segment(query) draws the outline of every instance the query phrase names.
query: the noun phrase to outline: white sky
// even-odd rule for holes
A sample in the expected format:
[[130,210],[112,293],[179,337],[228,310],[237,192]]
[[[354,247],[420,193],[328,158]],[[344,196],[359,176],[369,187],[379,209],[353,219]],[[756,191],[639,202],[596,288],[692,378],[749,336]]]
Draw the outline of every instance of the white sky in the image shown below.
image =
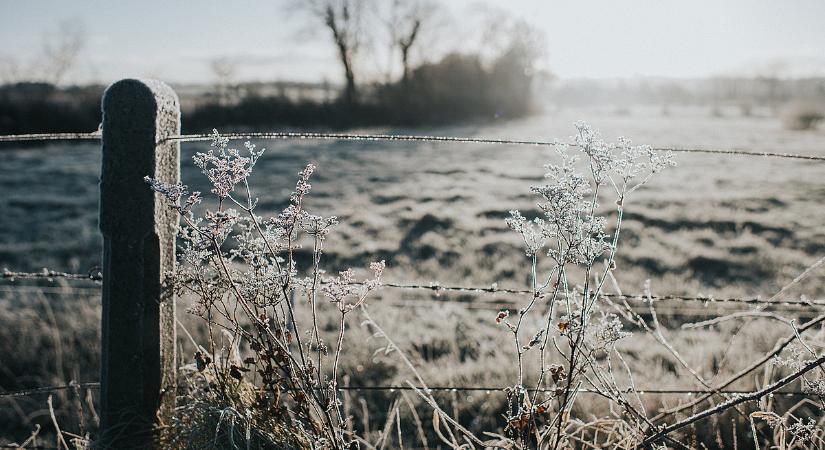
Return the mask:
[[[750,74],[778,69],[789,76],[825,75],[825,1],[817,0],[625,0],[511,0],[505,1],[443,0],[438,3],[450,16],[453,24],[442,28],[441,40],[462,47],[462,38],[472,26],[465,18],[483,8],[479,3],[493,5],[528,21],[545,33],[547,40],[546,68],[562,78],[605,78],[638,76],[699,77],[723,74]],[[43,35],[54,31],[61,20],[81,21],[88,37],[79,68],[72,72],[69,81],[98,81],[104,83],[123,77],[150,76],[173,82],[212,82],[209,60],[229,56],[237,61],[237,78],[247,80],[285,79],[315,81],[340,79],[339,69],[327,33],[308,33],[304,17],[286,13],[285,0],[251,1],[221,1],[145,0],[138,2],[91,0],[64,1],[56,0],[0,0],[0,57],[28,63],[41,51]]]

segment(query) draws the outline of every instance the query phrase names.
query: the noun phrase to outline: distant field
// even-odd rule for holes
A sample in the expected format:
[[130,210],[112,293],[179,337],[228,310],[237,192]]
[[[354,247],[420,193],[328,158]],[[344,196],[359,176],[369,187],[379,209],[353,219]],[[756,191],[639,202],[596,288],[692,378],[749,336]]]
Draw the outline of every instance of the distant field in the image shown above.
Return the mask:
[[[340,217],[342,223],[330,238],[326,265],[330,273],[347,266],[362,267],[372,260],[387,260],[386,281],[526,287],[529,269],[517,236],[503,224],[508,210],[517,208],[528,215],[535,210],[528,186],[541,183],[543,164],[554,159],[550,149],[462,144],[261,141],[258,145],[268,148],[251,177],[261,212],[277,210],[288,196],[297,173],[307,161],[318,164],[309,209]],[[639,292],[648,278],[655,294],[703,294],[721,296],[769,296],[825,253],[825,163],[735,156],[676,154],[678,166],[657,177],[628,201],[616,275],[624,292]],[[42,267],[81,272],[100,262],[100,239],[97,228],[99,148],[86,144],[2,150],[0,211],[0,267],[34,271]],[[777,119],[766,117],[712,117],[709,108],[672,109],[664,116],[659,109],[640,108],[618,116],[609,109],[560,110],[520,121],[416,130],[368,130],[383,132],[544,140],[567,139],[576,120],[586,119],[611,142],[620,134],[632,137],[635,143],[661,146],[729,148],[825,155],[825,131],[792,132],[783,130]],[[492,311],[468,311],[461,305],[433,305],[412,309],[381,305],[432,299],[431,294],[385,290],[372,303],[376,319],[394,328],[398,342],[416,356],[434,385],[504,384],[513,378],[507,335],[494,327]],[[0,388],[9,389],[69,379],[75,370],[94,378],[96,309],[95,297],[86,295],[71,305],[53,306],[57,317],[44,328],[45,304],[36,294],[0,290],[0,360],[5,368],[0,374]],[[675,326],[693,318],[663,318],[671,326],[674,345],[709,378],[736,371],[756,354],[766,351],[789,330],[752,319],[733,337],[735,326],[720,326],[711,331],[683,331]],[[372,357],[375,344],[353,316],[353,339],[365,342],[362,351],[343,362],[354,382],[399,382],[410,376],[390,357]],[[637,335],[624,345],[635,355],[631,365],[649,368],[647,379],[636,384],[663,387],[694,386],[668,355],[652,348],[649,338]],[[199,189],[207,189],[188,156],[206,147],[202,144],[182,144],[183,180]],[[825,275],[821,271],[788,296],[825,297]],[[461,408],[494,414],[501,407],[501,400],[474,394]],[[11,411],[0,423],[13,423],[10,430],[20,434],[27,424]],[[61,341],[62,362],[56,364],[51,356],[36,364],[27,360],[53,351]],[[27,342],[36,344],[40,355],[19,355],[16,350]],[[439,300],[468,300],[468,295],[444,295]],[[40,336],[51,328],[59,329],[57,338]],[[711,305],[701,317],[716,315],[720,311]]]
[[[274,211],[284,201],[298,169],[309,160],[319,164],[310,208],[339,216],[343,222],[330,242],[332,256],[354,265],[375,257],[387,258],[390,279],[522,284],[526,274],[518,269],[521,258],[516,235],[506,230],[503,220],[509,209],[534,210],[528,187],[541,181],[543,164],[552,159],[551,149],[460,144],[258,141],[268,150],[252,177],[262,211]],[[654,290],[679,293],[764,294],[825,251],[823,164],[793,160],[679,154],[678,167],[655,179],[629,204],[621,274],[626,289],[637,288],[645,278],[652,278]],[[45,266],[82,271],[100,262],[100,239],[97,228],[99,149],[87,144],[3,150],[0,207],[4,211],[0,241],[0,265],[31,271]],[[637,142],[660,146],[705,147],[825,154],[825,132],[791,132],[782,130],[778,121],[770,118],[712,117],[706,109],[676,110],[663,117],[658,110],[646,109],[615,117],[607,110],[566,110],[524,120],[499,124],[419,130],[415,133],[548,140],[570,136],[573,121],[586,117],[610,141],[620,132]],[[199,188],[205,188],[189,157],[206,144],[183,144],[183,180]]]

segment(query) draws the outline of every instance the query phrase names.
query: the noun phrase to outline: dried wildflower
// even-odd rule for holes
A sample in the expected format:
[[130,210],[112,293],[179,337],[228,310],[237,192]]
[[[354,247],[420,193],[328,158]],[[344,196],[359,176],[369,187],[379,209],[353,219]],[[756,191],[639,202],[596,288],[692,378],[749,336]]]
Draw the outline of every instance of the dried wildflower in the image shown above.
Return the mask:
[[[149,184],[151,189],[161,194],[169,203],[171,208],[178,210],[179,213],[184,214],[189,212],[193,206],[201,203],[201,193],[197,191],[189,193],[187,186],[180,183],[169,184],[145,175],[144,181]],[[181,203],[181,198],[188,195],[184,203]]]
[[[603,382],[611,379],[609,359],[607,368],[595,361],[596,356],[614,351],[614,343],[627,335],[618,316],[609,314],[592,321],[608,272],[616,270],[615,259],[627,197],[649,180],[652,175],[672,164],[672,155],[656,153],[648,146],[634,146],[629,139],[619,138],[616,144],[605,142],[597,130],[583,122],[578,122],[571,144],[555,144],[557,160],[546,165],[545,184],[531,187],[531,191],[536,197],[541,216],[528,221],[518,210],[511,211],[506,223],[509,228],[520,234],[527,256],[531,258],[530,286],[533,294],[530,303],[519,309],[518,323],[504,322],[513,334],[518,358],[518,385],[523,384],[525,352],[549,337],[544,334],[555,324],[560,335],[553,337],[553,345],[569,366],[551,365],[548,370],[555,385],[554,397],[561,400],[557,415],[548,422],[567,423],[576,397],[575,390],[584,383]],[[532,437],[522,420],[534,423],[535,410],[521,408],[520,403],[527,404],[530,394],[521,391],[518,395],[520,402],[511,402],[508,412],[510,438],[525,445]],[[540,299],[548,299],[549,309],[542,320],[546,325],[525,345],[519,344],[520,329]],[[561,428],[557,432],[550,431],[549,448],[565,448],[572,445]],[[600,202],[613,194],[616,208],[612,214],[604,214]],[[540,259],[545,255],[551,259],[549,274],[539,275]],[[544,367],[546,345],[542,344],[538,356]],[[624,401],[619,403],[624,409],[633,408]],[[590,371],[599,372],[591,377],[581,375]],[[553,311],[559,307],[566,308],[561,314]],[[569,377],[568,382],[562,387],[559,382]],[[624,411],[633,417],[639,412]],[[604,268],[595,265],[603,259]],[[500,314],[497,323],[504,319]]]
[[[304,197],[311,191],[309,180],[316,167],[310,163],[301,171],[287,207],[275,217],[261,217],[256,212],[248,178],[263,151],[246,142],[244,154],[229,147],[229,140],[214,132],[211,150],[194,155],[194,161],[211,183],[211,192],[217,199],[217,207],[204,206],[202,217],[196,217],[190,209],[203,201],[199,192],[188,193],[183,184],[170,184],[147,178],[151,188],[163,195],[171,206],[181,213],[180,240],[178,263],[170,277],[176,291],[195,295],[196,301],[190,311],[203,317],[210,330],[209,354],[202,350],[195,353],[195,368],[205,387],[206,404],[223,406],[228,411],[245,411],[254,418],[262,418],[262,427],[272,427],[270,419],[278,420],[311,443],[320,443],[319,448],[342,448],[344,423],[337,391],[337,366],[344,338],[343,327],[332,353],[318,333],[316,292],[329,297],[342,316],[362,304],[370,292],[378,288],[386,265],[384,261],[370,263],[371,278],[359,283],[351,269],[341,271],[337,277],[322,285],[320,263],[324,239],[339,220],[311,214],[304,209]],[[311,306],[312,324],[300,331],[293,309],[300,305],[291,298],[298,292],[305,292]],[[303,236],[310,236],[315,242],[310,266],[299,266],[293,257]],[[331,375],[323,363],[328,354],[336,355]],[[221,343],[214,342],[212,326],[221,326]],[[244,187],[244,203],[234,196],[237,185]],[[249,343],[250,355],[241,355],[241,340]],[[255,390],[254,399],[250,401],[240,394],[250,389]],[[330,413],[331,421],[318,415]],[[311,357],[304,357],[307,351],[316,353]],[[309,444],[289,447],[310,448]],[[311,275],[299,277],[303,270]]]
[[339,223],[337,217],[333,216],[325,217],[313,215],[305,213],[300,216],[299,225],[303,231],[310,235],[316,235],[323,239],[329,234],[333,226],[337,225]]
[[168,183],[146,176],[145,175],[144,181],[149,184],[151,189],[161,194],[172,204],[178,204],[182,196],[186,191],[187,187],[180,183],[173,183],[175,184]]
[[[348,312],[361,305],[369,292],[380,286],[380,278],[385,267],[385,263],[383,260],[379,262],[372,262],[369,269],[373,271],[374,278],[360,283],[356,281],[355,274],[352,269],[348,269],[339,273],[338,277],[327,280],[325,284],[321,287],[321,291],[325,296],[329,298],[330,302],[336,304],[341,312]],[[351,298],[354,299],[350,302],[346,301]]]
[[526,248],[526,255],[530,257],[535,256],[545,246],[545,238],[540,230],[544,224],[542,220],[538,218],[528,222],[517,210],[510,211],[511,217],[505,221],[509,228],[516,232],[521,234]]
[[798,421],[791,424],[787,427],[790,435],[800,440],[804,443],[813,443],[815,438],[821,431],[816,421],[809,417],[807,422],[803,419],[799,419]]
[[211,237],[215,238],[218,242],[222,242],[231,233],[232,229],[239,220],[239,215],[237,211],[233,209],[225,209],[227,210],[211,211],[206,211],[205,216],[206,219],[209,223],[208,229]]
[[316,166],[310,163],[299,173],[299,180],[297,181],[295,191],[292,193],[290,198],[293,203],[297,203],[302,198],[311,190],[311,186],[308,182],[310,176],[314,173]]
[[[556,152],[561,159],[561,164],[547,164],[545,177],[551,183],[543,186],[532,186],[531,191],[542,199],[537,205],[545,217],[528,221],[517,211],[510,211],[511,217],[506,220],[507,226],[522,235],[528,257],[536,256],[541,248],[548,244],[548,255],[561,264],[571,262],[584,266],[592,265],[595,260],[610,249],[606,227],[606,218],[594,214],[598,207],[596,192],[603,186],[609,186],[619,195],[616,204],[621,209],[624,197],[644,184],[651,175],[673,164],[671,153],[661,154],[654,152],[648,146],[633,146],[628,138],[619,138],[619,144],[610,144],[603,141],[598,131],[583,122],[577,122],[576,126],[578,133],[573,138],[574,144],[587,158],[591,180],[586,179],[576,168],[577,157],[570,154],[568,144],[556,144]],[[630,185],[631,180],[642,177],[641,181]]]
[[787,358],[780,357],[779,355],[772,357],[772,363],[778,366],[783,366],[788,368],[793,371],[798,371],[803,369],[811,360],[807,359],[805,351],[797,344],[788,345],[787,351],[791,356]]
[[593,333],[596,348],[605,348],[612,345],[617,341],[631,335],[631,333],[623,331],[623,326],[618,317],[614,314],[607,314],[596,323]]
[[249,177],[258,158],[263,154],[264,150],[256,151],[254,144],[248,143],[244,144],[250,156],[242,156],[238,150],[228,148],[228,139],[219,135],[218,130],[213,130],[213,138],[212,147],[218,150],[217,154],[211,148],[207,153],[198,152],[193,158],[195,165],[200,168],[203,174],[207,176],[212,185],[212,192],[221,199],[228,197],[232,192],[237,184],[245,180]]
[[804,392],[817,396],[821,398],[825,398],[825,378],[809,379],[802,376],[802,383]]

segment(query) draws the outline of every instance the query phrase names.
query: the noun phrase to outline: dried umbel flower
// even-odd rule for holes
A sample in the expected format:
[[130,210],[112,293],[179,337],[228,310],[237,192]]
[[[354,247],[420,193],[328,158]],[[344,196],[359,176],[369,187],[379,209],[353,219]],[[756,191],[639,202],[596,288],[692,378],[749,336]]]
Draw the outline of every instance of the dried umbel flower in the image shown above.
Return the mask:
[[212,147],[217,150],[217,154],[211,149],[206,153],[197,153],[193,158],[195,165],[200,168],[203,174],[207,176],[212,185],[212,192],[221,199],[228,197],[232,192],[237,184],[247,179],[252,174],[252,169],[264,150],[256,151],[255,146],[248,142],[244,144],[250,156],[242,156],[238,150],[228,148],[228,139],[220,136],[217,130],[213,130],[213,138]]
[[578,158],[570,153],[570,145],[556,144],[556,152],[561,160],[560,164],[547,164],[545,177],[551,184],[531,187],[531,191],[541,198],[538,206],[544,217],[527,220],[516,210],[510,212],[511,217],[505,220],[509,227],[522,235],[527,255],[532,257],[546,246],[549,255],[560,264],[571,262],[585,267],[591,265],[603,254],[611,248],[606,231],[606,218],[596,214],[598,207],[598,192],[603,188],[612,189],[618,197],[617,204],[621,210],[625,197],[647,182],[650,176],[674,164],[671,152],[655,153],[647,146],[633,146],[628,138],[619,138],[619,144],[605,143],[598,132],[584,122],[578,122],[576,126],[578,133],[573,138],[574,144],[587,158],[591,176],[589,180],[576,169]]
[[[164,197],[181,215],[178,263],[171,275],[176,291],[194,296],[195,304],[190,310],[205,319],[211,341],[195,353],[191,383],[209,386],[190,401],[221,405],[222,410],[247,411],[250,426],[260,430],[279,428],[290,431],[295,441],[315,443],[320,448],[342,448],[350,439],[344,432],[346,419],[340,409],[337,386],[337,365],[344,346],[344,316],[364,303],[369,293],[380,288],[385,261],[369,263],[372,278],[358,282],[352,269],[341,270],[338,277],[322,282],[321,258],[324,241],[338,219],[308,213],[303,202],[311,189],[310,178],[317,167],[310,163],[300,172],[287,206],[273,217],[263,217],[255,212],[257,203],[248,180],[257,161],[264,151],[247,142],[244,155],[229,146],[229,140],[214,132],[211,150],[194,155],[194,163],[210,181],[217,206],[203,206],[202,217],[196,217],[191,208],[202,201],[200,193],[189,194],[185,185],[164,183],[147,177],[149,186]],[[317,312],[323,305],[317,302],[317,293],[328,297],[341,317],[340,328],[333,354],[319,334]],[[294,254],[303,240],[313,241],[311,264],[303,266],[295,262]],[[300,324],[293,309],[308,304],[311,323]],[[295,302],[293,297],[301,293],[306,295],[308,302]],[[241,355],[241,342],[247,343],[250,354]]]
[[623,325],[616,314],[607,314],[599,320],[596,323],[592,331],[595,348],[606,348],[613,345],[620,339],[630,336],[631,333],[623,331]]
[[511,230],[521,234],[525,247],[526,255],[531,257],[537,255],[544,246],[546,241],[543,231],[544,222],[542,219],[536,218],[531,221],[527,221],[517,210],[510,211],[511,217],[505,220],[506,223]]
[[329,280],[322,286],[321,291],[332,303],[336,304],[341,312],[348,312],[361,305],[369,292],[380,286],[380,278],[385,267],[385,262],[383,261],[370,263],[370,268],[373,272],[374,278],[361,282],[357,282],[355,276],[355,272],[351,269],[340,272],[338,277]]
[[[145,175],[144,181],[148,183],[151,189],[161,194],[170,203],[170,207],[176,209],[182,214],[188,212],[192,206],[201,203],[201,193],[197,191],[189,193],[187,186],[180,183],[169,184]],[[182,205],[181,201],[182,197],[188,195],[186,200]]]
[[[596,359],[615,351],[615,343],[628,335],[617,315],[603,313],[596,318],[604,283],[616,268],[615,261],[623,214],[628,196],[647,182],[652,175],[673,164],[671,153],[656,153],[646,146],[634,146],[629,139],[619,138],[615,144],[604,141],[598,131],[583,122],[578,122],[570,144],[556,144],[555,151],[556,161],[546,165],[545,185],[530,187],[537,200],[540,217],[526,218],[517,210],[511,211],[505,223],[522,238],[526,254],[531,261],[530,285],[533,295],[528,305],[520,309],[518,321],[504,321],[505,315],[499,314],[497,322],[506,324],[515,341],[518,366],[517,386],[524,385],[524,360],[535,356],[541,369],[536,390],[516,390],[518,399],[510,404],[508,429],[511,438],[525,448],[534,446],[533,436],[544,435],[549,441],[547,448],[563,448],[571,446],[562,425],[554,430],[530,431],[537,424],[536,409],[519,405],[536,404],[535,397],[544,383],[549,383],[557,403],[556,415],[549,423],[568,424],[577,389],[588,382],[592,389],[611,390],[612,366],[599,363]],[[522,324],[536,322],[530,315],[540,309],[546,311],[539,321],[544,325],[529,338],[522,333]],[[605,214],[599,202],[613,195],[616,209]],[[617,399],[629,417],[640,417],[628,401]],[[564,365],[545,363],[552,356],[564,361]],[[549,266],[549,271],[542,275],[538,268]],[[546,303],[544,309],[535,307]]]
[[787,428],[789,433],[795,438],[800,440],[804,443],[814,443],[817,435],[821,433],[822,430],[814,419],[808,417],[808,420],[800,419],[791,424]]

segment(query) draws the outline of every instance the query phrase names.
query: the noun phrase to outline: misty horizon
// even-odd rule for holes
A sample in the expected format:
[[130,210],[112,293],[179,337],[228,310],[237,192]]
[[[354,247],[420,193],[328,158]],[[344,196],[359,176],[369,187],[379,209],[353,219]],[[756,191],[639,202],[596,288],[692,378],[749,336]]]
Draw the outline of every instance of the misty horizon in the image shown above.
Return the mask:
[[[529,24],[541,33],[544,50],[537,69],[562,80],[703,79],[717,77],[759,77],[800,78],[825,76],[825,29],[817,25],[817,18],[825,16],[825,4],[811,1],[794,2],[794,7],[772,2],[698,2],[670,5],[639,1],[631,7],[599,1],[570,4],[549,4],[528,0],[510,2],[506,7],[496,7],[493,2],[462,0],[436,3],[442,15],[415,57],[418,63],[433,60],[451,51],[483,52],[488,44],[476,31],[479,23],[496,14],[505,14]],[[9,44],[0,51],[0,61],[20,72],[35,64],[45,42],[59,38],[62,24],[68,23],[83,33],[84,45],[76,65],[60,84],[106,83],[123,77],[153,77],[177,84],[210,84],[216,79],[209,65],[220,58],[233,67],[234,82],[286,81],[339,84],[344,81],[326,31],[313,26],[311,18],[284,7],[285,2],[231,4],[207,2],[192,10],[184,3],[165,5],[152,1],[137,7],[93,1],[79,5],[46,0],[37,4],[5,3],[0,38]],[[359,62],[362,82],[381,81],[398,68],[387,61],[378,22],[370,25],[377,35]]]

